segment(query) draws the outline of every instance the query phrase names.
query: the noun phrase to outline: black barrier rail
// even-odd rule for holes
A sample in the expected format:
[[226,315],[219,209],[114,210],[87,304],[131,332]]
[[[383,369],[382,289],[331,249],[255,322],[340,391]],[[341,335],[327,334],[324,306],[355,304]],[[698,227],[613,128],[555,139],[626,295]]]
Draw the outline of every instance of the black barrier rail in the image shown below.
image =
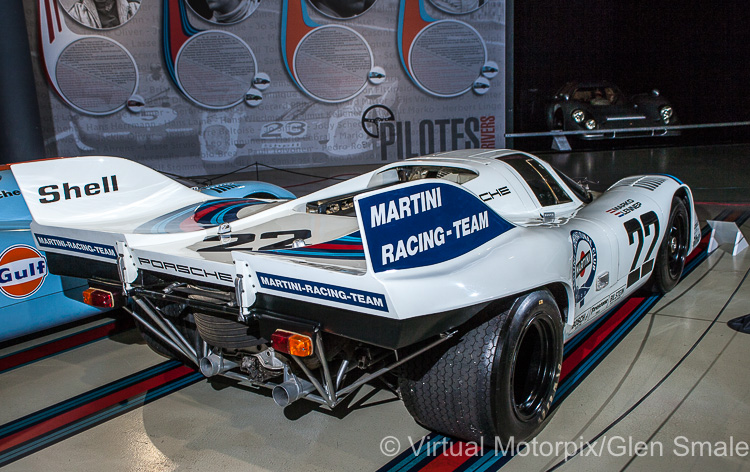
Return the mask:
[[687,125],[678,125],[655,127],[621,128],[585,130],[575,131],[550,131],[538,132],[516,133],[506,133],[504,137],[509,138],[536,137],[550,137],[574,135],[590,135],[626,133],[653,132],[666,132],[674,130],[699,129],[750,126],[750,121],[737,122],[714,123]]

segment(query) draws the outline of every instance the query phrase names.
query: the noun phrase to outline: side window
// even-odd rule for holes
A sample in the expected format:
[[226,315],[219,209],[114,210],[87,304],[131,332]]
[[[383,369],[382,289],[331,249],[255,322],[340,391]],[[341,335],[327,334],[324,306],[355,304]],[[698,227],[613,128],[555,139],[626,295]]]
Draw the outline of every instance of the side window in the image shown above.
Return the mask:
[[526,182],[542,206],[548,206],[572,202],[571,198],[562,188],[557,181],[546,169],[533,159],[529,157],[521,155],[516,155],[501,158],[501,160],[511,166]]

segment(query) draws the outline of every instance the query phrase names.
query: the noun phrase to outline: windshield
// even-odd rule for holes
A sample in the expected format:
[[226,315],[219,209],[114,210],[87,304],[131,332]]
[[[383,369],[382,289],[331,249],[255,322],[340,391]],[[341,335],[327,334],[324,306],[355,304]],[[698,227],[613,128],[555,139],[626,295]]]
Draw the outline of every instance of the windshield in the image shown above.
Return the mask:
[[511,166],[525,181],[542,206],[548,206],[572,202],[572,200],[565,190],[561,187],[557,181],[547,170],[547,169],[531,157],[519,154],[506,156],[499,159]]
[[477,177],[477,173],[471,170],[457,167],[444,166],[418,165],[416,166],[401,166],[388,169],[376,174],[372,179],[368,187],[378,187],[390,184],[407,182],[425,179],[438,179],[447,180],[459,184],[463,184]]
[[591,87],[578,87],[573,94],[572,99],[578,101],[585,102],[591,105],[595,106],[614,105],[620,101],[620,96],[616,89],[610,86],[595,86]]
[[404,165],[387,169],[374,175],[366,188],[359,191],[326,199],[307,203],[306,212],[343,216],[355,216],[355,210],[354,197],[360,193],[397,184],[425,179],[438,179],[445,180],[459,184],[463,184],[477,177],[477,173],[471,170],[457,167],[445,166],[417,165],[411,166]]

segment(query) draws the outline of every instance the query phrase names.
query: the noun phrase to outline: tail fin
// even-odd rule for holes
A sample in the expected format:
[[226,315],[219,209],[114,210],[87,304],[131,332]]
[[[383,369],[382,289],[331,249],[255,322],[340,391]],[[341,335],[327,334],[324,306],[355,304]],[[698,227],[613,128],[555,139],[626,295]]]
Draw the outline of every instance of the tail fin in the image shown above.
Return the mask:
[[174,209],[205,200],[207,197],[184,186],[147,167],[132,161],[114,157],[89,156],[71,158],[35,161],[10,165],[12,171],[35,222],[42,225],[67,227],[86,226],[148,219]]

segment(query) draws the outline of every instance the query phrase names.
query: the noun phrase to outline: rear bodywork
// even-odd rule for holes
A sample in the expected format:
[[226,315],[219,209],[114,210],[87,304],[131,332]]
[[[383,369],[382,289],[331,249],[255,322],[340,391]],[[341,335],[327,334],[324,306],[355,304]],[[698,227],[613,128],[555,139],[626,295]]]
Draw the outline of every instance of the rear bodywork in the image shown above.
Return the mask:
[[[150,325],[169,322],[168,305],[192,308],[200,335],[209,336],[206,320],[222,320],[244,326],[240,345],[196,345],[167,331],[163,337],[211,375],[219,373],[267,387],[296,384],[300,395],[333,406],[355,388],[443,341],[482,311],[499,309],[519,294],[546,287],[555,296],[568,338],[648,280],[674,197],[685,200],[691,219],[691,247],[698,241],[697,223],[689,189],[671,176],[637,176],[619,182],[593,202],[547,164],[527,154],[506,150],[465,150],[401,161],[295,200],[213,198],[187,188],[131,161],[104,157],[87,157],[13,165],[13,171],[34,217],[32,228],[37,245],[47,252],[51,272],[88,277],[94,282],[120,287],[152,321],[136,318]],[[314,342],[314,354],[305,359],[273,352],[271,338],[278,332],[302,333]],[[355,369],[362,373],[353,381],[344,380]]]

